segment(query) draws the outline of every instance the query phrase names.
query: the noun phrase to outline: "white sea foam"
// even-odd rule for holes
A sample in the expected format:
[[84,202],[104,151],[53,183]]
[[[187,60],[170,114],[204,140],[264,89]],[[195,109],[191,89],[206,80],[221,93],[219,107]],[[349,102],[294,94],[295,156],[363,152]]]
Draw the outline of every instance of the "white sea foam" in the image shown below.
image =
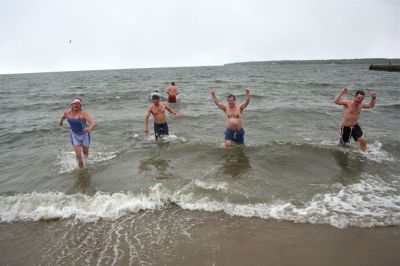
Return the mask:
[[[78,166],[74,150],[72,151],[58,150],[57,154],[57,158],[53,165],[58,173],[66,173],[74,171]],[[89,155],[89,156],[86,162],[88,164],[94,164],[100,162],[106,161],[115,158],[118,151],[96,151],[95,149],[91,149]]]
[[90,165],[90,163],[94,163],[111,160],[111,159],[115,158],[118,152],[119,151],[91,151],[87,161]]
[[381,163],[382,162],[395,162],[395,158],[388,152],[382,149],[382,145],[383,144],[378,141],[373,142],[375,143],[368,143],[367,146],[367,151],[364,153],[360,152],[358,144],[356,146],[349,144],[346,146],[338,145],[338,142],[332,141],[323,140],[322,142],[318,144],[325,148],[325,147],[330,149],[331,147],[335,147],[335,149],[340,150],[344,152],[346,152],[350,151],[357,154],[357,153],[361,153],[368,160]]
[[249,217],[257,217],[265,219],[272,219],[294,221],[294,222],[328,224],[340,228],[351,226],[360,227],[365,227],[395,225],[400,225],[400,198],[399,191],[394,187],[385,183],[381,180],[372,177],[368,177],[353,185],[344,186],[338,183],[333,186],[335,192],[323,194],[318,194],[309,201],[300,206],[296,206],[290,202],[285,202],[280,200],[270,203],[240,204],[235,204],[228,202],[220,202],[211,200],[207,197],[196,199],[190,194],[175,194],[173,200],[180,206],[185,209],[194,210],[202,210],[212,212],[222,211],[230,215]]
[[326,146],[330,147],[334,146],[341,147],[338,145],[338,141],[330,140],[322,140],[319,144],[323,145],[321,146]]
[[93,221],[101,218],[110,219],[117,218],[127,213],[134,212],[141,210],[152,210],[161,208],[164,204],[159,196],[158,189],[150,190],[149,195],[135,195],[131,193],[113,193],[111,194],[99,192],[92,196],[80,194],[69,195],[59,192],[37,193],[23,194],[12,196],[0,196],[0,221],[7,222],[22,220],[23,221],[32,221],[57,219],[76,218],[83,221]]
[[[165,136],[164,136],[159,140],[163,143],[166,143],[179,141],[185,143],[189,141],[184,137],[179,137],[173,134]],[[147,142],[155,142],[155,138],[154,134],[149,134],[145,136],[144,141]]]
[[[360,227],[366,227],[396,225],[400,225],[400,198],[398,184],[389,184],[372,176],[368,176],[357,183],[345,186],[338,183],[332,186],[332,193],[318,194],[308,201],[298,205],[291,202],[279,200],[267,203],[233,203],[228,201],[218,201],[209,196],[195,196],[194,191],[186,186],[181,190],[171,191],[161,184],[157,184],[149,188],[148,192],[143,194],[125,193],[105,193],[99,192],[92,196],[80,194],[68,195],[60,192],[34,193],[11,196],[0,196],[0,218],[1,222],[58,219],[74,218],[83,221],[91,221],[103,218],[110,219],[116,219],[128,213],[135,213],[141,210],[154,210],[161,209],[173,202],[184,209],[214,212],[222,211],[229,215],[245,217],[256,217],[264,219],[272,219],[306,223],[328,224],[340,228],[351,226]],[[218,183],[205,183],[201,181],[194,181],[194,186],[218,191],[227,189],[227,185]]]
[[165,136],[161,138],[162,142],[172,142],[178,140],[178,137],[175,135],[167,135],[169,136]]
[[367,150],[365,154],[364,152],[365,157],[369,160],[381,163],[382,162],[386,161],[389,162],[394,162],[395,160],[393,156],[389,153],[383,150],[382,147],[382,143],[375,141],[374,143],[367,145]]
[[226,182],[213,182],[209,181],[205,182],[206,181],[195,180],[194,183],[195,186],[199,188],[201,188],[207,190],[226,191],[228,190],[228,183]]
[[54,162],[54,167],[55,167],[58,173],[65,173],[70,172],[76,169],[78,166],[76,159],[75,153],[73,152],[59,151],[57,154],[57,158],[55,164]]

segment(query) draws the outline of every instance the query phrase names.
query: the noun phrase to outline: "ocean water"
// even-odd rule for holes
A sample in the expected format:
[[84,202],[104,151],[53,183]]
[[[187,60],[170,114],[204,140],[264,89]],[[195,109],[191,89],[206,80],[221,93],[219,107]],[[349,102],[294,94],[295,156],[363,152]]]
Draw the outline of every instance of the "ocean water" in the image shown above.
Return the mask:
[[[46,225],[60,235],[74,239],[80,235],[89,247],[73,245],[74,241],[61,244],[58,238],[44,247],[34,263],[67,264],[71,263],[140,264],[166,263],[148,250],[170,253],[164,245],[180,246],[183,238],[190,242],[191,230],[216,213],[221,220],[232,217],[314,224],[326,224],[337,228],[356,227],[362,228],[400,225],[400,111],[400,74],[369,70],[367,65],[295,65],[229,66],[115,70],[6,75],[0,75],[0,170],[0,225],[1,229],[0,246],[13,251],[37,246],[33,231]],[[359,121],[367,138],[368,153],[361,154],[355,141],[344,147],[337,145],[343,109],[332,102],[341,87],[349,87],[350,93],[344,98],[352,98],[356,89],[365,89],[368,102],[370,89],[377,92],[376,108],[362,111]],[[83,109],[91,114],[97,124],[92,134],[92,143],[86,170],[79,171],[69,139],[68,123],[60,129],[58,121],[74,96],[84,100]],[[181,120],[168,116],[170,136],[158,145],[152,134],[144,134],[144,115],[149,105],[148,94],[157,89],[164,93],[170,81],[176,82],[179,92],[178,103],[169,105],[183,115]],[[250,103],[244,114],[245,145],[228,149],[223,147],[225,116],[211,101],[210,90],[214,88],[222,102],[230,92],[241,102],[246,86],[251,89]],[[18,260],[4,261],[11,264],[25,262],[33,257],[27,252]],[[105,238],[95,253],[91,251],[99,234]],[[11,239],[20,245],[14,249],[7,245]],[[21,237],[7,232],[26,232]]]

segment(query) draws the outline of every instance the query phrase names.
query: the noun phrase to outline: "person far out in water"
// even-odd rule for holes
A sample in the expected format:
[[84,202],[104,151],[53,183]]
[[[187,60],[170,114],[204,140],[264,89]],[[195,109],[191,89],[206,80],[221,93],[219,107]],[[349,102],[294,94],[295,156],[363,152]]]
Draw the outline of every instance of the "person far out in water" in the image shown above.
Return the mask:
[[175,119],[180,119],[181,115],[171,108],[164,102],[160,102],[161,95],[155,91],[151,95],[152,103],[149,107],[145,115],[145,125],[144,132],[147,133],[149,132],[149,118],[152,114],[154,121],[154,129],[155,139],[158,140],[158,139],[169,135],[169,131],[167,122],[167,118],[165,110],[175,115]]
[[174,82],[171,82],[167,90],[168,100],[169,103],[176,103],[176,98],[179,93],[177,89],[177,87]]
[[243,101],[238,105],[236,105],[236,97],[232,94],[227,96],[228,105],[224,105],[221,101],[219,101],[217,97],[214,89],[211,90],[211,94],[213,101],[220,109],[224,111],[227,119],[226,122],[227,128],[225,132],[225,139],[224,143],[225,147],[232,147],[234,143],[240,144],[244,144],[244,136],[245,132],[243,128],[243,115],[244,109],[248,106],[250,98],[250,89],[246,87],[245,91],[245,95]]
[[366,152],[367,149],[366,144],[366,138],[358,122],[358,119],[362,109],[374,108],[376,100],[376,91],[371,91],[370,95],[372,100],[368,103],[363,103],[365,95],[364,91],[357,90],[353,99],[347,100],[341,99],[342,95],[348,92],[348,88],[342,88],[339,93],[334,99],[335,104],[343,106],[343,116],[342,123],[340,131],[340,144],[344,144],[349,142],[349,141],[352,136],[354,140],[359,142],[359,147],[362,152]]
[[70,125],[71,131],[70,139],[74,149],[79,167],[81,170],[84,166],[84,161],[82,155],[82,151],[85,161],[89,155],[90,137],[90,133],[95,126],[95,122],[91,116],[87,112],[82,110],[82,100],[79,98],[74,98],[71,103],[71,107],[70,110],[65,110],[60,120],[59,125],[63,127],[63,122],[66,118]]

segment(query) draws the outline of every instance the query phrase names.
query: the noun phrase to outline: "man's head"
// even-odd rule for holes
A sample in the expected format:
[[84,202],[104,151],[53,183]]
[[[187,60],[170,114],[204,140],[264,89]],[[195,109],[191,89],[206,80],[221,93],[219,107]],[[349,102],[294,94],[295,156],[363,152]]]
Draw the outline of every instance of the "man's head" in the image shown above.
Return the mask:
[[175,86],[175,82],[171,82],[171,85],[174,86]]
[[158,103],[160,100],[161,96],[158,92],[154,92],[152,93],[151,94],[151,99],[153,102],[154,103]]
[[355,94],[354,101],[358,104],[360,104],[363,100],[365,96],[365,95],[364,91],[358,90],[358,92],[357,90]]
[[228,105],[232,107],[235,106],[236,101],[236,97],[235,96],[231,94],[232,95],[228,95],[227,98]]

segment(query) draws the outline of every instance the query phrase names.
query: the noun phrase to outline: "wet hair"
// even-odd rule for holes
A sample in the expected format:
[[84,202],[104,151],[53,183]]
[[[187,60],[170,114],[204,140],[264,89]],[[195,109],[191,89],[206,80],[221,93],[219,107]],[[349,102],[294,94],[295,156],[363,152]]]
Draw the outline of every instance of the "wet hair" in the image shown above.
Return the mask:
[[236,97],[233,95],[231,94],[227,96],[227,99],[232,98],[235,100],[236,100]]
[[159,99],[161,98],[157,95],[152,95],[152,100]]
[[356,90],[355,97],[359,94],[363,95],[364,96],[365,96],[365,92],[361,90],[358,90],[357,92]]
[[171,85],[175,86],[175,82],[171,82]]

